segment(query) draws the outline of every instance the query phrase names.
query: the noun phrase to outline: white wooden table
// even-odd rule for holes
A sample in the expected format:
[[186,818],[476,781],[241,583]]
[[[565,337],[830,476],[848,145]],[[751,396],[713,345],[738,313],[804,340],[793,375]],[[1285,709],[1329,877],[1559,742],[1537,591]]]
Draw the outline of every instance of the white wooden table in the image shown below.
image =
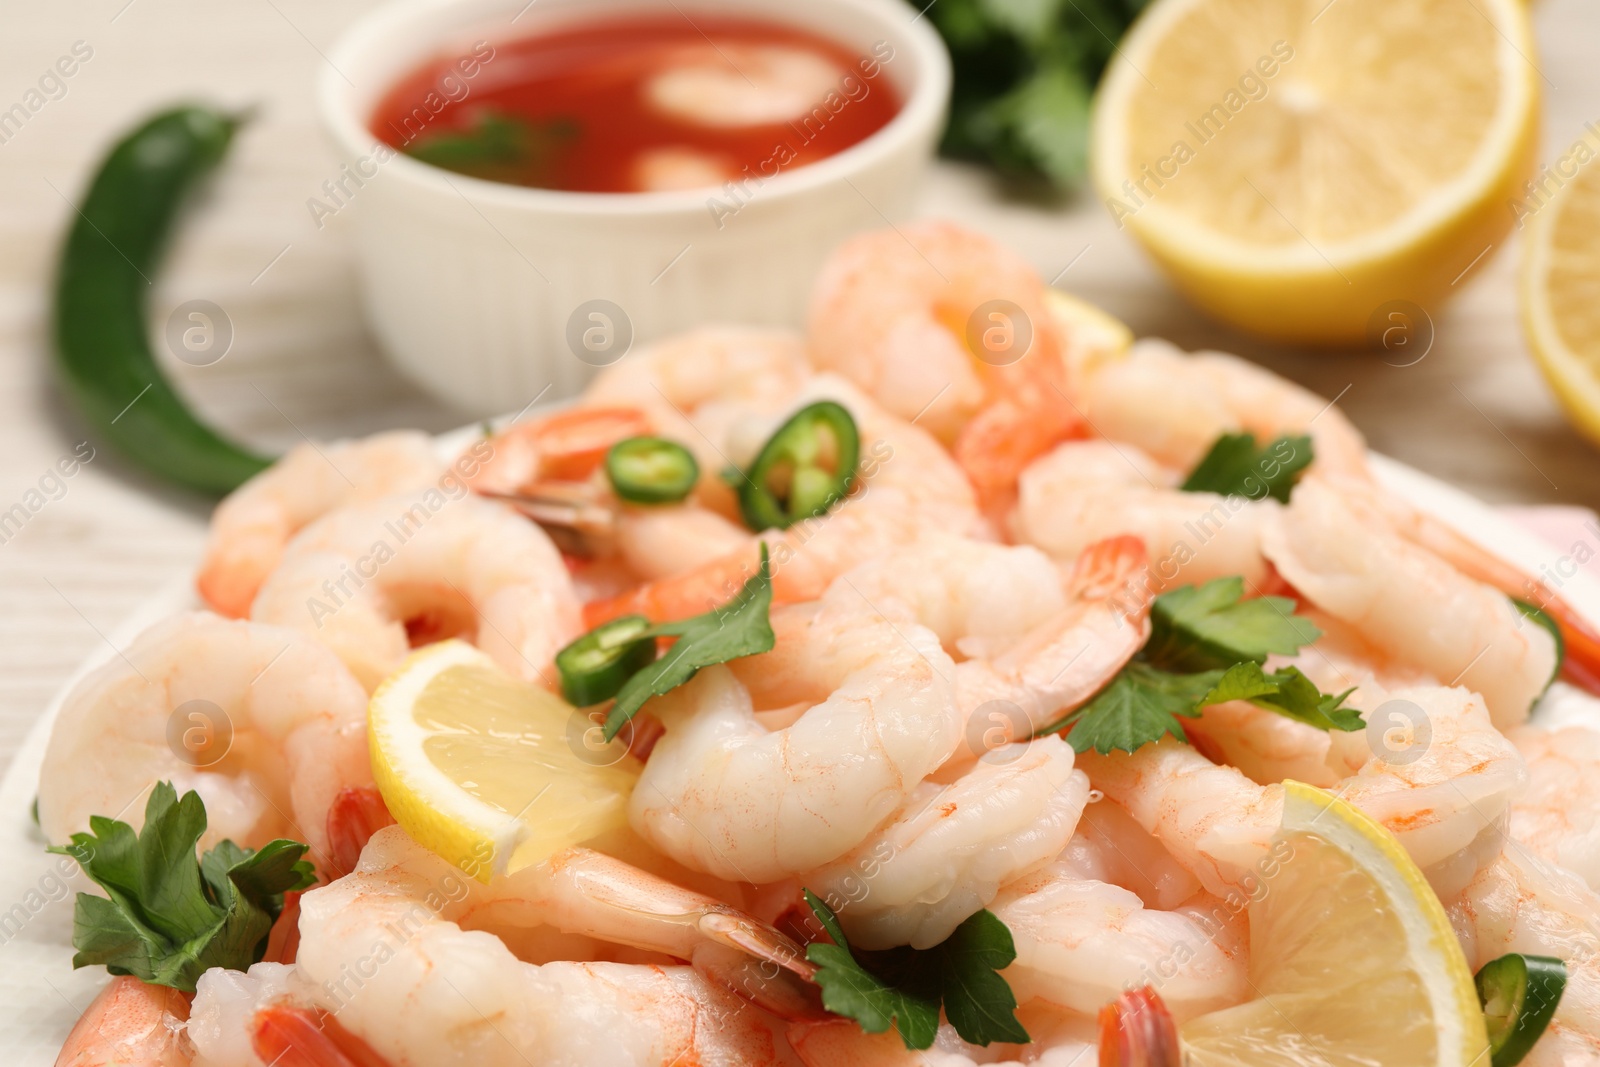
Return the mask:
[[[332,40],[371,0],[63,0],[6,6],[0,36],[0,111],[17,101],[79,40],[94,54],[0,149],[0,512],[19,500],[87,434],[53,385],[46,348],[47,279],[71,204],[108,139],[151,109],[187,95],[262,106],[207,203],[183,230],[154,296],[157,321],[183,300],[202,297],[223,306],[237,329],[233,351],[210,369],[175,366],[173,374],[211,420],[264,447],[405,425],[441,431],[462,421],[397,378],[374,351],[356,308],[345,218],[316,230],[305,204],[336,166],[314,118],[311,85]],[[1341,401],[1377,448],[1497,501],[1600,503],[1597,455],[1568,429],[1528,358],[1516,324],[1512,284],[1515,248],[1502,249],[1439,321],[1435,347],[1419,365],[1399,369],[1369,354],[1311,355],[1275,350],[1210,324],[1183,305],[1096,203],[1007,199],[982,171],[942,165],[929,184],[924,209],[976,223],[1028,255],[1059,283],[1105,306],[1145,334],[1246,353]],[[9,762],[19,740],[66,675],[138,601],[192,567],[202,540],[205,502],[156,485],[103,450],[0,549],[0,763]],[[1545,0],[1537,12],[1547,91],[1546,145],[1565,149],[1600,105],[1600,10],[1585,0]]]

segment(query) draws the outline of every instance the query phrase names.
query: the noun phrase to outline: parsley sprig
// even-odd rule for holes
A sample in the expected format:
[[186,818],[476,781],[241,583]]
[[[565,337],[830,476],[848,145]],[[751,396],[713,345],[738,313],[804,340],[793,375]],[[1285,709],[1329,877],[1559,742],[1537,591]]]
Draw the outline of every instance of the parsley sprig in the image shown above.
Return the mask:
[[1322,633],[1311,622],[1294,614],[1295,601],[1282,597],[1243,598],[1243,578],[1230,577],[1178,589],[1155,598],[1151,611],[1151,634],[1142,650],[1088,703],[1040,733],[1072,728],[1068,738],[1076,751],[1132,751],[1167,734],[1188,741],[1180,719],[1197,717],[1203,707],[1232,700],[1246,700],[1258,706],[1325,730],[1356,731],[1364,726],[1360,711],[1343,706],[1351,691],[1326,695],[1295,666],[1268,672],[1263,666],[1270,655],[1293,655]]
[[283,893],[308,887],[316,882],[311,864],[303,859],[307,844],[278,839],[253,852],[226,840],[197,858],[196,847],[208,824],[203,800],[192,790],[179,799],[171,783],[157,783],[147,803],[144,826],[137,834],[129,824],[101,816],[90,817],[91,832],[74,834],[69,845],[49,848],[51,852],[71,856],[108,897],[78,893],[74,917],[74,968],[103,964],[112,975],[133,975],[144,981],[193,993],[199,975],[212,966],[243,970],[263,958],[272,924],[283,910]]
[[817,942],[807,946],[807,958],[820,967],[815,977],[827,1011],[853,1019],[868,1033],[881,1033],[893,1025],[908,1049],[929,1049],[936,1037],[941,1009],[964,1041],[985,1046],[993,1042],[1027,1043],[1031,1039],[1014,1014],[1018,1003],[1000,972],[1017,957],[1009,929],[992,913],[984,909],[966,919],[943,943],[923,951],[906,947],[880,951],[852,950],[831,908],[807,889],[804,894],[807,903],[833,943]]
[[609,742],[650,698],[664,694],[689,681],[701,668],[772,650],[776,640],[769,621],[772,598],[772,575],[767,546],[762,542],[758,570],[728,603],[693,618],[655,625],[637,636],[640,640],[674,635],[678,639],[663,656],[633,674],[622,686],[604,724],[604,737]]
[[1313,459],[1312,440],[1307,436],[1281,436],[1259,447],[1253,433],[1221,435],[1181,486],[1182,491],[1209,492],[1258,500],[1269,497],[1287,504],[1293,486]]

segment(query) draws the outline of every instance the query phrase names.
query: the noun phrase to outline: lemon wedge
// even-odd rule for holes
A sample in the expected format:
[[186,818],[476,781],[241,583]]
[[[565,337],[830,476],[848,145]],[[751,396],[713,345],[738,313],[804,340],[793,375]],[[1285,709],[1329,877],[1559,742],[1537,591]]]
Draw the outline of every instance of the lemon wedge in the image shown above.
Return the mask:
[[1471,973],[1443,909],[1426,880],[1390,832],[1350,805],[1315,787],[1287,781],[1284,819],[1249,909],[1251,947],[1250,978],[1258,999],[1191,1020],[1180,1029],[1192,1063],[1201,1067],[1303,1067],[1307,1064],[1376,1067],[1485,1067],[1488,1062],[1486,1029]]
[[1194,303],[1226,322],[1278,340],[1327,344],[1371,341],[1370,324],[1385,305],[1403,300],[1430,310],[1487,260],[1516,218],[1507,206],[1531,172],[1537,138],[1539,89],[1529,17],[1521,0],[1321,0],[1156,0],[1125,37],[1098,91],[1090,132],[1094,183],[1118,224],[1130,230]]
[[1521,280],[1523,320],[1531,348],[1557,396],[1581,432],[1600,444],[1600,166],[1594,165],[1595,145],[1583,142],[1588,155],[1560,160],[1558,168],[1572,167],[1577,173],[1558,189],[1550,190],[1551,195],[1525,198],[1519,206],[1527,215]]
[[374,694],[369,705],[369,742],[375,780],[388,808],[399,824],[419,843],[479,880],[541,862],[555,851],[625,825],[627,802],[641,767],[620,741],[600,744],[598,726],[560,698],[505,674],[488,656],[462,641],[446,641],[417,650]]

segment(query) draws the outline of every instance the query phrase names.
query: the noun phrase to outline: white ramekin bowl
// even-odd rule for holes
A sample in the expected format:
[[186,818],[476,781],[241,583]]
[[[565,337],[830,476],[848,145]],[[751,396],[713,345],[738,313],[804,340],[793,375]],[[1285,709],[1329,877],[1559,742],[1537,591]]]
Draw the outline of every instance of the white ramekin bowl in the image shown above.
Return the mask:
[[[402,372],[441,398],[477,415],[515,409],[534,398],[567,396],[633,345],[712,320],[798,326],[813,277],[829,251],[845,236],[904,216],[942,127],[950,86],[949,57],[935,31],[897,0],[433,0],[401,0],[358,21],[333,48],[319,85],[320,109],[345,161],[326,209],[353,216],[365,312],[381,345]],[[398,80],[435,57],[465,55],[478,40],[493,45],[579,21],[625,14],[675,12],[750,16],[792,25],[835,40],[863,58],[893,50],[869,86],[892,85],[903,105],[888,125],[842,153],[747,184],[736,199],[726,190],[625,194],[589,194],[524,188],[455,175],[381,148],[366,124],[380,99]]]

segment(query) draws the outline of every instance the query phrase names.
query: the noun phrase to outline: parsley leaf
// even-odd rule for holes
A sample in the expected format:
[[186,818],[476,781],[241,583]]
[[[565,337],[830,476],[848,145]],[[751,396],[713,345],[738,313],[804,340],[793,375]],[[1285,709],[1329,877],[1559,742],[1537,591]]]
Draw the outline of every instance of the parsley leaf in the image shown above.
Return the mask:
[[262,958],[272,924],[283,909],[283,893],[315,884],[311,863],[302,859],[308,845],[277,839],[255,852],[224,841],[197,859],[196,846],[207,825],[204,803],[193,790],[179,799],[172,784],[158,782],[148,802],[143,829],[136,834],[129,824],[101,816],[90,817],[91,833],[74,834],[70,845],[50,848],[49,852],[70,855],[110,898],[80,893],[75,900],[73,967],[103,964],[112,975],[133,975],[145,981],[193,993],[199,975],[213,966],[244,970]]
[[1199,586],[1186,586],[1157,597],[1151,608],[1152,634],[1143,651],[1144,659],[1168,671],[1198,671],[1227,668],[1247,660],[1262,662],[1271,654],[1292,655],[1322,635],[1320,630],[1310,622],[1293,614],[1297,605],[1292,599],[1272,596],[1243,600],[1243,579],[1239,577],[1218,578]]
[[1287,504],[1293,486],[1313,458],[1312,442],[1308,436],[1281,436],[1258,448],[1255,436],[1251,433],[1221,435],[1180,487],[1185,492],[1209,492],[1258,500],[1270,497]]
[[642,637],[676,636],[679,640],[660,658],[632,675],[622,686],[604,725],[604,737],[609,742],[650,698],[664,694],[690,680],[701,668],[772,650],[775,640],[769,617],[772,595],[772,577],[767,547],[762,542],[758,573],[749,579],[730,602],[704,614],[683,620],[656,625],[637,636]]
[[427,130],[403,148],[405,154],[440,168],[480,178],[537,186],[543,184],[556,155],[580,134],[577,124],[566,118],[536,122],[497,109],[479,109],[468,126],[456,129]]
[[965,1042],[985,1046],[996,1041],[1028,1043],[1031,1039],[1014,1015],[1018,1003],[1000,972],[1016,958],[1013,939],[1002,921],[985,909],[969,917],[941,944],[921,951],[907,947],[871,952],[851,949],[832,909],[808,890],[803,892],[810,909],[834,943],[815,942],[807,947],[807,958],[821,968],[815,977],[827,1011],[856,1020],[865,1032],[880,1033],[894,1025],[907,1049],[931,1048],[937,1032],[942,1001],[946,1016]]
[[1243,579],[1233,576],[1178,589],[1157,597],[1151,608],[1152,633],[1143,649],[1090,701],[1038,733],[1072,728],[1067,738],[1077,752],[1133,751],[1168,734],[1188,742],[1180,719],[1197,717],[1204,706],[1240,699],[1321,729],[1352,731],[1364,728],[1360,711],[1342,705],[1353,690],[1334,695],[1324,694],[1295,666],[1268,673],[1263,665],[1270,654],[1291,655],[1321,635],[1320,629],[1294,613],[1295,601],[1281,597],[1243,598]]
[[1339,694],[1325,694],[1296,667],[1291,666],[1280,671],[1266,672],[1258,662],[1246,661],[1228,669],[1213,687],[1200,698],[1199,707],[1235,700],[1247,700],[1260,707],[1277,712],[1320,729],[1353,732],[1363,729],[1365,724],[1359,711],[1342,706],[1354,687]]
[[1177,717],[1197,717],[1202,697],[1222,679],[1222,671],[1211,671],[1194,674],[1174,674],[1137,659],[1126,665],[1101,691],[1062,724],[1077,722],[1067,739],[1078,753],[1093,749],[1102,753],[1118,750],[1130,752],[1169,733],[1183,742],[1189,740]]
[[943,0],[926,8],[930,20],[941,33],[951,53],[953,73],[950,113],[940,150],[946,155],[982,161],[1009,175],[1042,179],[1063,190],[1080,183],[1086,164],[1090,96],[1124,31],[1145,4],[1145,0],[1074,0],[1070,3],[1033,0]]

